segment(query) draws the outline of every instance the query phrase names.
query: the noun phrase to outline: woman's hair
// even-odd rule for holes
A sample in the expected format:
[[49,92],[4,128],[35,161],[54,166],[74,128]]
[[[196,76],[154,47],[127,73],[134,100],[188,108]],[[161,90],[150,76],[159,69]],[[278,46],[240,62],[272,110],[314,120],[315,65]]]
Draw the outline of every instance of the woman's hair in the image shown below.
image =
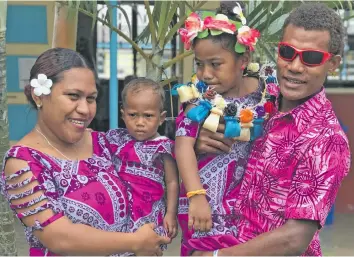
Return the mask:
[[132,80],[126,85],[125,85],[122,91],[122,99],[123,109],[126,105],[126,101],[127,95],[130,92],[139,93],[137,92],[143,91],[147,89],[151,89],[159,96],[160,100],[160,110],[162,111],[164,110],[165,96],[165,92],[163,88],[156,82],[150,79],[144,78],[137,78]]
[[[222,33],[222,34],[214,36],[213,37],[210,33],[206,38],[203,39],[211,39],[213,42],[218,43],[222,46],[222,48],[233,53],[237,56],[242,55],[235,52],[235,45],[237,41],[237,34]],[[220,6],[221,7],[216,10],[216,14],[223,14],[227,16],[230,20],[236,21],[240,21],[239,17],[233,12],[233,10],[237,5],[236,1],[220,1]],[[195,46],[197,41],[202,39],[196,38],[195,38],[192,45],[193,47]],[[243,10],[244,12],[244,5],[242,2],[238,2]]]
[[[92,70],[82,55],[75,51],[70,49],[62,48],[53,48],[46,51],[40,55],[37,59],[30,72],[30,80],[37,78],[39,74],[43,74],[47,76],[47,78],[52,80],[53,84],[57,83],[63,79],[62,73],[73,68],[87,68]],[[36,104],[32,97],[30,83],[25,88],[24,92],[28,100],[33,107],[36,108]]]

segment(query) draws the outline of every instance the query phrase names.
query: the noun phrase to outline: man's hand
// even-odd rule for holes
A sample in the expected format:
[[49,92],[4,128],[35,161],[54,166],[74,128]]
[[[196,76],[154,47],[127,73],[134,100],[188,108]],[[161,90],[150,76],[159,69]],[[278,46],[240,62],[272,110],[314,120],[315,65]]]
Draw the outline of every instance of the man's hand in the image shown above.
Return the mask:
[[216,154],[229,153],[231,150],[232,145],[235,141],[234,139],[226,138],[224,138],[224,134],[225,126],[224,124],[219,124],[217,132],[215,133],[203,128],[201,128],[199,135],[196,142],[195,149],[196,153],[198,154],[202,154],[207,153]]
[[192,254],[192,256],[213,256],[213,252],[209,251],[194,251]]

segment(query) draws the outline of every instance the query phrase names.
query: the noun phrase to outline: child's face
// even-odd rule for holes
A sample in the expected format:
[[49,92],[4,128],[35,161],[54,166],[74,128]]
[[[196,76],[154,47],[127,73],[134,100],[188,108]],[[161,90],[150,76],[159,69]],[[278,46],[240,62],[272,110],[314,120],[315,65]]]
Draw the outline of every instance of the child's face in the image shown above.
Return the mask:
[[246,54],[236,58],[234,53],[224,49],[220,42],[215,42],[211,39],[199,39],[194,46],[195,58],[197,69],[196,73],[199,80],[203,80],[208,85],[214,87],[215,91],[225,97],[234,97],[237,93],[237,86],[241,81],[243,74],[242,66],[247,67],[248,55]]
[[126,98],[125,104],[121,110],[122,116],[127,128],[129,134],[139,141],[142,141],[155,138],[157,135],[157,130],[160,125],[164,122],[166,115],[165,111],[161,112],[161,99],[159,95],[149,88],[135,92],[133,91],[128,91]]

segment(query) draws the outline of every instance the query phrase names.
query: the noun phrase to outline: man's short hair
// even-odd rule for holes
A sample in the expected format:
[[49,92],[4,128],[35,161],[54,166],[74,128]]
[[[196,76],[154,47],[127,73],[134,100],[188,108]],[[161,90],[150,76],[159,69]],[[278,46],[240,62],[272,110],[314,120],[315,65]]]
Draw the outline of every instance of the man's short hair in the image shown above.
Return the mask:
[[291,24],[298,27],[302,27],[306,30],[328,31],[330,35],[329,48],[329,52],[336,55],[342,55],[344,48],[344,31],[343,24],[341,18],[334,10],[330,8],[326,5],[322,3],[303,3],[298,8],[291,12],[289,16],[286,19],[283,26],[283,37],[286,27]]

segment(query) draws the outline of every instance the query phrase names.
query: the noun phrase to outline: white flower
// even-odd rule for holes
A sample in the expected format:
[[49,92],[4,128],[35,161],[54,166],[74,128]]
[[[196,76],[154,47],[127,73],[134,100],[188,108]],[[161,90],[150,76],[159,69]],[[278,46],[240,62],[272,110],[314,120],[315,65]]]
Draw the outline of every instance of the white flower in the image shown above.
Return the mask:
[[37,96],[45,95],[49,95],[51,93],[51,89],[50,88],[52,87],[53,83],[51,79],[47,79],[47,76],[44,74],[39,74],[38,77],[38,79],[32,79],[30,83],[30,84],[34,89],[34,94]]
[[247,67],[247,70],[254,72],[258,72],[260,69],[260,67],[258,63],[249,63]]
[[242,9],[239,3],[237,2],[236,1],[237,6],[235,8],[234,6],[233,12],[240,17],[242,25],[245,25],[246,23],[246,19],[243,14]]

